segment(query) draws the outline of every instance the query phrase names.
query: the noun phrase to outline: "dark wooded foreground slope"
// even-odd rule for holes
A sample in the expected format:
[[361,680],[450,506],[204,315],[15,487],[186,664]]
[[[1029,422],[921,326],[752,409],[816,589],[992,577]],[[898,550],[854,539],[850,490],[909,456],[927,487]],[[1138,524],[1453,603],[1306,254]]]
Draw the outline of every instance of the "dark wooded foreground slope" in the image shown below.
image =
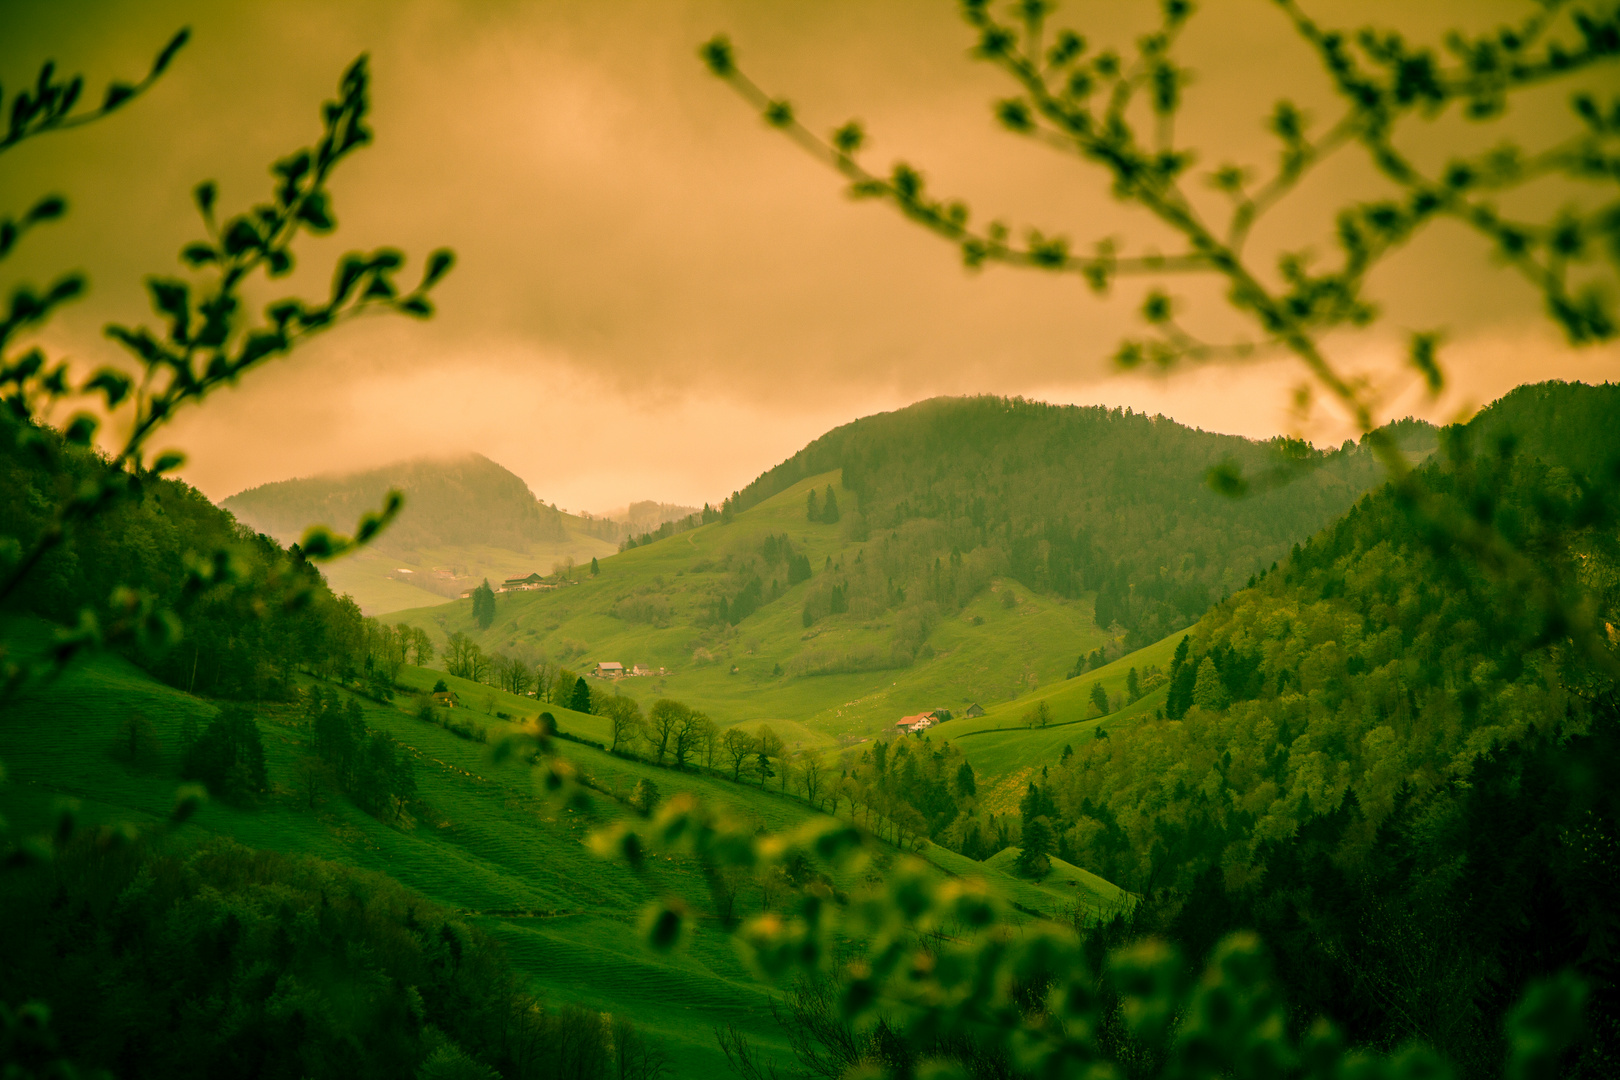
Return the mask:
[[[148,476],[138,480],[139,495],[71,532],[64,543],[50,551],[10,601],[8,610],[33,613],[63,624],[77,623],[81,610],[89,607],[105,618],[114,588],[130,586],[165,608],[182,607],[184,638],[172,649],[130,650],[131,658],[171,685],[213,696],[260,697],[284,694],[298,665],[318,667],[347,652],[361,621],[357,607],[333,595],[315,568],[268,537],[246,528],[181,481]],[[32,427],[23,435],[14,419],[0,417],[0,545],[26,550],[49,524],[54,506],[105,465],[93,453],[68,447],[53,429]],[[187,586],[189,560],[212,560],[217,553],[228,554],[237,581],[193,593]]]
[[[1345,1019],[1360,1040],[1391,1045],[1419,1037],[1481,1076],[1501,1062],[1502,1015],[1529,979],[1574,964],[1594,989],[1593,1076],[1615,1048],[1617,942],[1620,938],[1620,801],[1615,684],[1600,662],[1572,647],[1555,609],[1522,582],[1496,576],[1439,542],[1428,520],[1387,488],[1370,495],[1256,584],[1213,608],[1173,662],[1166,716],[1108,728],[1108,737],[1081,742],[1045,785],[1066,857],[1129,888],[1155,894],[1140,925],[1179,937],[1197,956],[1229,928],[1260,927],[1274,950],[1302,1022],[1318,1012]],[[1599,628],[1620,624],[1620,551],[1611,517],[1594,528],[1595,503],[1620,489],[1620,388],[1555,385],[1521,387],[1470,424],[1474,452],[1424,468],[1422,482],[1442,504],[1492,520],[1561,577],[1564,599],[1597,611]]]

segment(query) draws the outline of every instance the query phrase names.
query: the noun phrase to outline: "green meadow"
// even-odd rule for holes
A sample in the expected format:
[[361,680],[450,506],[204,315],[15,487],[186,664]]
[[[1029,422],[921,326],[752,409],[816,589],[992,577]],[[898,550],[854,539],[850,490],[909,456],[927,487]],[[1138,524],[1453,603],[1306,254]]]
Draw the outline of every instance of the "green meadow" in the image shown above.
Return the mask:
[[[405,668],[399,685],[427,690],[441,677],[462,699],[450,717],[486,727],[488,742],[471,741],[413,717],[414,696],[401,693],[391,705],[359,698],[367,725],[392,735],[413,758],[420,796],[412,816],[400,823],[379,822],[332,789],[310,795],[296,771],[305,735],[298,704],[262,704],[254,709],[264,737],[272,792],[259,805],[244,809],[212,801],[170,839],[184,846],[216,833],[257,848],[314,856],[385,874],[435,902],[459,911],[503,943],[514,965],[549,999],[631,1016],[669,1049],[679,1076],[717,1075],[725,1067],[711,1033],[715,1024],[737,1023],[758,1046],[786,1061],[785,1035],[769,1018],[770,989],[751,976],[715,917],[711,898],[697,869],[681,857],[654,857],[643,875],[594,856],[585,845],[590,830],[628,815],[621,802],[594,792],[590,810],[576,812],[544,798],[531,768],[514,755],[498,763],[491,749],[504,737],[521,734],[539,710],[534,701],[427,669]],[[0,792],[0,813],[22,831],[46,830],[66,800],[84,824],[120,823],[158,829],[173,804],[183,723],[189,718],[205,726],[215,706],[153,680],[119,656],[90,657],[10,703],[0,742],[8,782]],[[816,811],[772,789],[664,769],[564,741],[562,751],[596,787],[623,798],[643,779],[656,784],[663,798],[687,791],[729,815],[771,832],[794,829]],[[1056,918],[1105,916],[1120,906],[1125,894],[1102,880],[1065,867],[1040,884],[926,843],[920,854],[944,876],[978,876],[1025,915]],[[680,898],[699,918],[684,947],[668,955],[644,948],[636,926],[645,904],[667,895]],[[126,723],[137,714],[156,732],[156,753],[140,761],[121,760],[114,750]],[[602,741],[610,736],[605,719],[549,706],[563,732]],[[5,624],[6,640],[37,648],[49,632],[45,623],[20,618]],[[738,918],[762,911],[763,887],[750,883],[738,889]]]
[[522,576],[534,571],[545,573],[568,558],[587,565],[592,557],[604,557],[616,551],[616,544],[571,528],[565,540],[535,542],[524,552],[488,545],[470,545],[418,548],[404,553],[363,548],[322,568],[334,592],[350,595],[366,614],[394,618],[392,612],[448,603],[450,598],[413,582],[427,580],[438,567],[462,567],[474,579],[487,576],[497,584],[507,576]]
[[[801,616],[805,594],[830,563],[850,560],[882,541],[876,532],[864,542],[851,538],[845,525],[806,521],[806,495],[831,485],[850,506],[854,498],[828,473],[806,479],[725,522],[717,522],[600,560],[600,574],[550,592],[518,592],[498,595],[494,620],[486,631],[475,625],[468,600],[389,616],[426,630],[440,647],[455,631],[470,635],[488,653],[543,656],[583,672],[604,660],[668,670],[669,675],[625,678],[615,688],[647,705],[665,695],[705,710],[720,723],[766,720],[783,731],[792,723],[804,750],[831,740],[846,744],[887,731],[900,716],[931,710],[1023,701],[1063,680],[1077,657],[1106,643],[1109,637],[1094,625],[1090,601],[1036,595],[1021,584],[998,578],[959,613],[941,618],[926,638],[927,649],[908,666],[832,674],[804,674],[825,659],[887,650],[894,612],[871,619],[837,615],[806,629]],[[705,616],[730,579],[728,568],[758,553],[768,536],[786,535],[808,558],[814,576],[785,590],[737,626],[714,626]],[[660,612],[655,621],[637,621],[637,605]]]

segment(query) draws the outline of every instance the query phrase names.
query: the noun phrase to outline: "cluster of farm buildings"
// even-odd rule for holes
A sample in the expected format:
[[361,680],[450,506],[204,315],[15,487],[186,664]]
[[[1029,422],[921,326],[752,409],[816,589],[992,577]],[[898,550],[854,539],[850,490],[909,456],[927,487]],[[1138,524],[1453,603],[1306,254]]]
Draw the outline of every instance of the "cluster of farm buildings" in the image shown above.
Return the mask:
[[591,673],[594,678],[613,680],[629,677],[665,676],[671,673],[667,668],[654,669],[638,664],[627,669],[623,663],[612,661],[604,661],[597,664]]
[[547,581],[537,572],[532,572],[527,577],[510,578],[503,581],[501,585],[492,591],[498,593],[525,591],[552,591],[572,582]]
[[[529,576],[506,579],[498,586],[492,588],[493,593],[499,594],[523,591],[551,591],[578,583],[571,580],[549,581],[537,572],[532,572]],[[468,589],[460,594],[462,600],[471,597],[473,590]]]
[[[895,723],[896,732],[918,734],[937,724],[953,719],[954,715],[951,710],[940,708],[927,712],[903,717]],[[968,706],[963,712],[963,718],[983,716],[985,712],[982,707],[975,703]]]

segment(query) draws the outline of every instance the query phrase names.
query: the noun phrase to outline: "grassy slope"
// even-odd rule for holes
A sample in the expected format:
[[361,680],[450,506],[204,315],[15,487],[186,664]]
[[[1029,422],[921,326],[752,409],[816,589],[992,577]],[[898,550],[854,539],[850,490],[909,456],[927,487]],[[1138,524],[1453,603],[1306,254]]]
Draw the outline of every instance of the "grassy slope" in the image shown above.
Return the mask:
[[[1049,897],[1065,900],[1072,906],[1078,905],[1088,913],[1107,917],[1117,912],[1130,901],[1130,896],[1123,890],[1086,870],[1072,865],[1054,856],[1049,856],[1050,871],[1038,881],[1018,879],[1029,891],[1028,896],[1038,906]],[[1021,850],[1013,846],[1003,850],[980,865],[992,868],[1010,876],[1015,873],[1014,866]]]
[[[1100,682],[1111,697],[1123,698],[1128,670],[1134,666],[1139,672],[1153,664],[1165,672],[1184,630],[1084,675],[1041,689],[1019,700],[988,708],[984,717],[954,720],[932,729],[932,738],[950,738],[974,766],[982,805],[996,813],[1014,811],[1028,784],[1042,766],[1056,764],[1065,745],[1096,737],[1096,729],[1128,723],[1163,706],[1169,688],[1164,685],[1105,716],[1096,716],[1090,698],[1092,685]],[[1031,728],[1023,717],[1041,701],[1047,702],[1053,720],[1047,728]]]
[[505,577],[526,575],[532,571],[548,574],[556,564],[571,556],[577,564],[588,564],[592,557],[603,558],[617,551],[617,544],[571,529],[567,540],[534,544],[525,552],[487,546],[423,548],[408,556],[367,548],[321,567],[335,593],[351,595],[364,613],[371,616],[391,615],[395,612],[445,604],[452,600],[440,594],[388,576],[398,569],[410,569],[415,575],[428,576],[435,566],[465,567],[474,581],[487,577],[496,585]]
[[[694,625],[730,575],[719,569],[727,555],[758,552],[768,534],[788,533],[819,577],[828,559],[853,558],[856,546],[844,540],[840,526],[805,521],[806,493],[836,482],[835,473],[810,478],[723,524],[716,523],[602,560],[600,576],[554,593],[520,593],[498,597],[496,620],[486,632],[475,628],[468,601],[393,616],[425,628],[442,643],[455,630],[473,635],[487,651],[537,650],[582,670],[604,659],[671,669],[667,678],[626,679],[618,687],[646,703],[668,695],[705,709],[721,723],[749,720],[794,721],[819,736],[849,741],[888,730],[899,716],[939,707],[958,709],[975,700],[989,706],[1062,679],[1077,655],[1100,646],[1107,637],[1093,625],[1091,602],[1032,596],[1020,583],[997,582],[954,617],[942,621],[927,639],[936,655],[906,668],[862,673],[800,677],[774,674],[777,665],[790,672],[795,658],[810,649],[840,652],[871,646],[887,651],[892,615],[864,623],[846,615],[826,619],[807,631],[800,618],[807,582],[794,587],[729,631],[699,629]],[[611,614],[619,600],[640,594],[666,597],[672,612],[668,627],[627,622]],[[711,664],[693,659],[700,647],[717,657]],[[1003,607],[1004,590],[1011,590],[1018,603]]]
[[[678,861],[654,859],[650,884],[618,864],[596,861],[582,844],[591,826],[624,813],[616,802],[600,798],[589,815],[560,810],[538,797],[532,775],[524,765],[494,763],[489,748],[412,719],[404,709],[362,701],[367,722],[411,747],[426,811],[403,828],[381,823],[329,792],[309,810],[293,773],[302,735],[290,708],[275,705],[259,710],[274,793],[250,812],[214,802],[181,835],[225,834],[252,846],[309,854],[388,874],[439,903],[463,911],[506,944],[516,965],[550,996],[632,1016],[667,1044],[682,1076],[718,1075],[723,1068],[710,1031],[717,1022],[737,1021],[763,1046],[783,1053],[784,1041],[768,1020],[767,990],[748,976],[727,938],[712,925],[700,926],[685,950],[670,957],[645,952],[632,928],[642,906],[658,892],[675,893],[700,912],[708,910],[707,893],[694,869]],[[152,681],[118,657],[102,656],[83,661],[58,680],[9,703],[0,730],[0,755],[11,780],[0,792],[0,812],[22,830],[44,829],[59,798],[78,799],[82,821],[156,822],[166,814],[174,794],[180,727],[188,715],[205,724],[214,706]],[[811,815],[805,805],[772,792],[647,766],[567,743],[566,754],[599,783],[626,793],[642,778],[653,779],[665,797],[683,789],[767,829],[790,829]],[[1060,917],[1080,903],[1093,910],[1113,901],[1112,886],[1029,884],[932,846],[926,854],[945,874],[982,874],[997,892],[1027,910]],[[446,679],[469,692],[472,707],[457,712],[488,726],[491,742],[519,727],[494,718],[496,710],[527,718],[538,711],[533,701]],[[159,760],[141,768],[120,763],[109,752],[120,724],[137,711],[153,723],[161,746]],[[597,739],[607,735],[602,719],[552,708],[563,730]],[[12,621],[0,628],[10,645],[43,639],[41,623]],[[401,681],[425,686],[442,673],[407,668]],[[758,910],[760,893],[750,885],[741,896],[740,912]]]

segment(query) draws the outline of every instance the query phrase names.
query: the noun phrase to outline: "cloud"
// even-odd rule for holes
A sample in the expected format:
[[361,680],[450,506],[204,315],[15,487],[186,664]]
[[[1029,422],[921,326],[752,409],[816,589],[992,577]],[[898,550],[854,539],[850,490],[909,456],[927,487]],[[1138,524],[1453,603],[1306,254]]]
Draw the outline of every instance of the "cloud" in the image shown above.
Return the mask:
[[[459,252],[431,324],[376,320],[344,327],[180,421],[171,436],[193,456],[186,475],[212,496],[304,471],[372,465],[399,456],[477,448],[517,470],[546,498],[587,510],[642,499],[714,501],[837,422],[935,394],[989,392],[1132,404],[1210,428],[1262,435],[1288,429],[1289,364],[1210,368],[1164,381],[1113,375],[1108,356],[1133,323],[1142,288],[1128,282],[1100,300],[1075,280],[1004,270],[968,273],[949,247],[881,206],[850,202],[835,177],[769,129],[696,61],[696,43],[724,29],[754,74],[820,130],[859,116],[872,134],[876,168],[900,157],[925,167],[931,185],[1015,226],[1171,249],[1171,237],[1113,202],[1098,171],[996,129],[990,106],[1009,86],[966,54],[972,38],[949,3],[766,5],[748,2],[486,3],[435,1],[245,5],[126,2],[102,4],[91,19],[73,5],[39,5],[18,15],[0,50],[0,75],[12,86],[48,55],[99,80],[137,73],[177,25],[194,25],[195,40],[151,96],[104,124],[28,144],[7,155],[0,207],[13,208],[50,189],[71,197],[71,217],[7,261],[8,275],[38,281],[71,266],[88,270],[95,292],[55,322],[46,341],[89,365],[117,356],[100,334],[105,322],[146,320],[142,275],[179,272],[174,253],[199,231],[188,193],[199,179],[219,179],[225,206],[242,206],[267,191],[267,163],[313,137],[317,109],[350,59],[370,52],[377,138],[334,181],[338,235],[305,246],[291,288],[317,295],[342,251],[395,244],[417,259],[441,244]],[[1614,371],[1613,351],[1572,355],[1548,335],[1535,296],[1462,229],[1439,228],[1400,253],[1369,285],[1385,316],[1378,332],[1334,343],[1337,355],[1389,375],[1405,331],[1445,327],[1461,346],[1457,401],[1555,371],[1599,377]],[[1230,158],[1268,169],[1277,152],[1261,121],[1284,90],[1322,121],[1334,106],[1315,63],[1265,0],[1233,0],[1202,12],[1185,43],[1195,76],[1181,130],[1212,166]],[[1352,151],[1312,180],[1254,239],[1262,267],[1280,250],[1327,252],[1335,205],[1380,190],[1363,157]],[[1429,35],[1456,21],[1491,27],[1518,9],[1509,4],[1402,5],[1337,2],[1320,5],[1328,22],[1392,21]],[[1157,6],[1076,0],[1061,11],[1099,42],[1128,42]],[[1192,327],[1219,339],[1241,328],[1211,285],[1173,281]],[[1444,119],[1414,127],[1411,151],[1437,163],[1479,132]],[[1509,114],[1507,130],[1533,134],[1567,123],[1566,87]],[[1198,207],[1216,216],[1219,197],[1193,183]],[[1342,427],[1323,417],[1308,432],[1326,439]]]

